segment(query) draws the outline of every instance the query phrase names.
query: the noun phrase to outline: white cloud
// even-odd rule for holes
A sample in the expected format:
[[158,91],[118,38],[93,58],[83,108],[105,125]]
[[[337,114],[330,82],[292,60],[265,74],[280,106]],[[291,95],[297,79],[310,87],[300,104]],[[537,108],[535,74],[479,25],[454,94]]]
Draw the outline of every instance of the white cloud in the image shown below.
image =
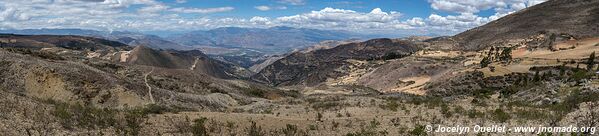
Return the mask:
[[263,5],[261,6],[255,6],[254,8],[259,10],[262,11],[267,11],[271,9],[269,6],[265,6]]
[[17,10],[17,9],[12,8],[9,8],[5,9],[0,9],[0,21],[12,21],[10,20],[24,21],[28,20],[32,17],[30,15]]
[[186,3],[188,1],[186,0],[177,0],[174,2],[179,3]]
[[429,0],[432,8],[436,10],[452,12],[457,13],[477,13],[484,10],[493,9],[496,11],[500,11],[505,13],[520,10],[543,2],[546,0]]
[[402,15],[398,12],[393,11],[389,12],[384,12],[379,8],[375,8],[369,13],[365,13],[357,12],[352,10],[338,9],[328,7],[318,11],[311,11],[313,12],[298,15],[290,16],[279,17],[278,20],[285,22],[299,22],[297,21],[304,22],[382,22],[380,23],[396,20]]
[[407,20],[407,24],[413,26],[425,26],[426,24],[424,21],[424,19],[417,17]]
[[225,12],[230,11],[235,9],[232,7],[227,7],[209,8],[189,8],[177,7],[179,8],[174,8],[170,9],[170,11],[182,13],[198,13],[205,14],[210,13]]
[[280,0],[277,2],[291,5],[305,5],[305,1],[303,0]]
[[254,25],[259,25],[268,26],[272,24],[272,23],[269,18],[265,17],[255,16],[256,17],[252,17],[249,21],[250,22]]
[[[436,14],[432,14],[426,19],[427,25],[426,30],[448,34],[455,34],[475,27],[480,26],[507,15],[531,6],[544,2],[545,0],[429,0],[431,7],[435,10],[445,11],[455,13],[458,15],[451,15],[443,16]],[[495,14],[487,17],[481,17],[475,14],[477,13],[489,9],[495,10]]]

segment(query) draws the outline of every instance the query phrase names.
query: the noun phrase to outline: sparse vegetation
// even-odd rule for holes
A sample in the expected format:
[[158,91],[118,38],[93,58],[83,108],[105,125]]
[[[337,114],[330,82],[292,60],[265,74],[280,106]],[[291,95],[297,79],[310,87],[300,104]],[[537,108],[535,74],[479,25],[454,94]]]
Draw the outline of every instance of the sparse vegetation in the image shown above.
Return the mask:
[[263,136],[265,135],[265,131],[264,133],[261,126],[257,126],[256,123],[257,122],[251,121],[251,123],[250,127],[246,129],[248,136]]
[[18,53],[32,56],[37,57],[44,59],[57,60],[64,60],[66,59],[61,56],[51,52],[35,50],[36,49],[24,48],[3,48],[6,50],[10,52]]
[[396,100],[387,99],[385,102],[385,104],[379,105],[382,109],[384,109],[394,111],[398,111],[399,104],[398,104]]
[[381,125],[380,122],[377,121],[373,119],[374,120],[370,121],[368,125],[363,125],[361,126],[359,131],[351,133],[347,133],[346,136],[381,136],[388,135],[388,132],[383,130],[384,131],[377,131],[378,126]]
[[[282,27],[264,28],[285,32],[282,36],[285,48],[304,47],[316,40],[329,39],[307,49],[286,53],[268,36],[245,34],[245,28],[221,28],[211,31],[177,35],[166,40],[133,32],[91,34],[120,41],[116,42],[95,38],[71,35],[24,35],[0,34],[0,135],[132,135],[257,136],[273,135],[282,136],[336,135],[359,136],[411,135],[415,136],[442,135],[530,135],[534,133],[441,133],[431,132],[429,126],[491,126],[496,125],[532,127],[541,126],[599,126],[599,77],[595,51],[599,46],[595,25],[599,11],[595,6],[599,1],[590,0],[559,2],[554,0],[509,16],[454,36],[428,37],[420,36],[392,39],[384,38],[362,41],[361,35],[354,35],[355,39],[342,41],[346,34],[330,39],[334,34],[317,32],[299,36],[292,33],[310,30]],[[236,43],[248,43],[263,42],[268,49],[250,48],[237,48]],[[227,44],[218,39],[219,34],[239,33]],[[192,38],[206,35],[213,38]],[[553,133],[541,133],[537,135],[556,135]],[[167,49],[172,48],[186,48],[194,50]],[[119,42],[140,45],[129,46]],[[558,24],[550,21],[565,20]],[[581,20],[592,25],[580,24]],[[590,135],[574,133],[569,135]],[[536,20],[526,20],[532,16]]]

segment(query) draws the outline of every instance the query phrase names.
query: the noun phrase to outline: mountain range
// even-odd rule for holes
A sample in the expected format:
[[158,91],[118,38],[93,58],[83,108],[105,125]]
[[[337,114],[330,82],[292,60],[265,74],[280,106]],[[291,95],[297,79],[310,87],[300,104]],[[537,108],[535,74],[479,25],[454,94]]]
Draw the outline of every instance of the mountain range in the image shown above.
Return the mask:
[[[435,37],[416,36],[400,38],[350,39],[355,35],[344,32],[283,27],[263,28],[225,28],[181,34],[163,38],[125,32],[102,32],[82,30],[20,30],[20,34],[0,34],[0,126],[0,135],[280,135],[292,136],[309,135],[409,135],[453,135],[458,133],[427,132],[427,125],[450,126],[496,126],[500,124],[507,126],[570,126],[594,128],[599,124],[599,98],[598,63],[596,54],[599,50],[599,0],[550,0],[456,35]],[[594,135],[594,132],[550,133],[523,133],[511,131],[499,133],[478,133],[468,132],[462,135]],[[156,46],[133,44],[141,39],[137,35],[192,49],[187,51],[161,47],[161,42],[145,42]]]
[[204,31],[194,31],[183,34],[169,36],[167,39],[178,43],[184,45],[195,47],[208,46],[230,48],[253,49],[269,55],[286,53],[293,50],[307,47],[326,40],[342,40],[355,38],[362,39],[366,38],[369,36],[343,31],[321,30],[316,29],[298,28],[278,26],[280,27],[262,28],[250,28],[228,27],[220,28]]
[[81,29],[25,29],[21,30],[0,30],[0,33],[11,34],[36,35],[73,35],[94,37],[106,39],[121,42],[133,46],[141,45],[146,46],[157,49],[165,49],[188,50],[193,49],[193,48],[181,45],[164,39],[158,36],[139,33],[131,32],[111,31],[113,32],[91,30]]

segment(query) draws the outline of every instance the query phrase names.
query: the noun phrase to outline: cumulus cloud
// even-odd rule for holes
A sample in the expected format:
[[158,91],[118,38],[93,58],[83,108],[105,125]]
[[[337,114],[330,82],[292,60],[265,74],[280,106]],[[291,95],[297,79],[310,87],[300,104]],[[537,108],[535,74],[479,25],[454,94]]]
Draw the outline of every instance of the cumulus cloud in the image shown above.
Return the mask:
[[279,24],[287,26],[304,27],[322,29],[330,29],[347,30],[370,33],[375,32],[379,33],[386,32],[395,32],[409,29],[413,30],[417,28],[424,27],[426,24],[424,19],[420,18],[413,18],[405,20],[401,18],[402,14],[395,11],[384,11],[378,7],[368,12],[359,12],[351,10],[332,8],[328,7],[317,11],[312,11],[307,13],[289,16],[280,17],[270,20],[275,24]]
[[299,22],[297,21],[304,22],[379,22],[383,23],[384,22],[388,22],[394,20],[396,20],[402,15],[398,12],[393,11],[389,12],[383,12],[380,8],[376,8],[372,10],[372,11],[368,13],[364,13],[358,12],[352,10],[338,9],[328,7],[318,11],[313,11],[309,13],[291,16],[287,16],[278,18],[280,21],[287,22]]
[[186,3],[188,1],[186,0],[177,0],[174,2],[179,3]]
[[[431,6],[434,10],[445,11],[452,13],[456,13],[458,15],[451,15],[443,16],[436,14],[432,14],[425,20],[427,23],[429,31],[446,32],[450,34],[456,33],[479,26],[480,26],[507,15],[531,6],[542,3],[547,0],[429,0]],[[494,10],[496,14],[486,17],[479,16],[475,13],[490,9]]]
[[510,12],[517,11],[543,2],[546,0],[429,0],[432,8],[436,10],[452,12],[457,13],[476,13],[484,10],[493,9],[496,11],[500,11],[505,13]]

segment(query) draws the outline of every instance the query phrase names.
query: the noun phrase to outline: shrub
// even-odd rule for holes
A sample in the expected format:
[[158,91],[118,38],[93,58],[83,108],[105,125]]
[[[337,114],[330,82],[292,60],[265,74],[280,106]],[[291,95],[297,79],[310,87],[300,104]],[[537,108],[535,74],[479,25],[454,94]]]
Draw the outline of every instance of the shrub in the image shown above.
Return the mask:
[[199,119],[195,119],[193,122],[192,128],[192,132],[194,136],[208,136],[208,132],[206,126],[205,128],[205,123],[207,120],[207,118],[201,117]]
[[586,62],[587,66],[587,70],[590,71],[592,70],[595,64],[595,52],[591,53],[593,54],[590,54],[589,58],[587,60],[587,64]]
[[286,124],[286,127],[281,130],[284,135],[287,136],[294,136],[298,134],[299,132],[298,127],[296,125]]
[[256,122],[252,121],[251,122],[251,126],[247,129],[248,133],[248,136],[264,136],[265,134],[262,129],[261,127],[256,125]]
[[249,88],[247,92],[250,96],[259,97],[264,98],[266,93],[265,91],[260,89],[254,88]]
[[452,113],[453,114],[450,110],[449,106],[446,104],[442,104],[441,107],[440,112],[441,110],[441,112],[444,116],[446,118],[452,117]]
[[479,118],[484,116],[484,113],[482,112],[480,112],[473,108],[473,109],[468,110],[467,115],[469,118]]
[[414,136],[427,136],[427,134],[425,130],[425,126],[420,125],[416,125],[416,126],[413,130],[409,132],[409,135]]
[[570,75],[570,79],[574,81],[578,81],[582,79],[586,79],[591,78],[593,74],[583,70],[577,70],[571,77]]
[[321,113],[317,113],[317,116],[316,117],[317,121],[322,121],[323,115]]
[[493,111],[493,120],[503,123],[510,119],[512,117],[507,113],[505,112],[501,109],[497,109]]

